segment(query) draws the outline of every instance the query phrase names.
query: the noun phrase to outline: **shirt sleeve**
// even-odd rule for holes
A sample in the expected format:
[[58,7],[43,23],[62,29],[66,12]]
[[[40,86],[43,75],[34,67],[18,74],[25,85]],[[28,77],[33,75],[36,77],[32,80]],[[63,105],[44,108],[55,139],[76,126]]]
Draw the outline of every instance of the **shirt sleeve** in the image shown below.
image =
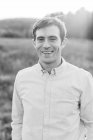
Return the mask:
[[12,140],[22,140],[22,135],[21,137],[22,130],[23,116],[23,108],[21,100],[18,94],[16,81],[15,79],[14,88],[13,94],[12,105],[12,120],[11,124],[12,130]]
[[83,82],[83,88],[84,86],[83,92],[81,96],[81,109],[80,116],[81,114],[81,119],[84,123],[85,126],[87,130],[87,140],[93,140],[93,78],[91,74],[89,73],[88,72],[87,77]]

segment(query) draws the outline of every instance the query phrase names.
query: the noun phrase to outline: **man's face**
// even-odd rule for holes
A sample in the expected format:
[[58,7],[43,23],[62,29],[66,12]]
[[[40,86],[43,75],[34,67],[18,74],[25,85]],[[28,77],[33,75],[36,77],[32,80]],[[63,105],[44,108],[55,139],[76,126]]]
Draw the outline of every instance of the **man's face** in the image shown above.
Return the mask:
[[61,55],[62,45],[62,41],[61,41],[59,28],[55,25],[50,25],[50,26],[39,29],[36,32],[36,36],[35,45],[38,56],[39,57],[39,61],[42,63],[50,64],[54,63],[56,64],[60,61]]

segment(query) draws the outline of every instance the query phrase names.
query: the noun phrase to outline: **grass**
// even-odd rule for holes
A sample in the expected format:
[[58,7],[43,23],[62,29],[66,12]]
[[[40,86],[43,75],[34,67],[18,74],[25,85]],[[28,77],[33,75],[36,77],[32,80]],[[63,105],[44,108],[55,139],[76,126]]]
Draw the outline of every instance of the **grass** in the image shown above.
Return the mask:
[[75,65],[79,67],[83,68],[88,71],[92,73],[90,74],[93,74],[93,41],[89,40],[84,40],[74,39],[74,40],[72,39],[68,41],[67,45],[63,51],[63,55],[66,59],[66,60]]

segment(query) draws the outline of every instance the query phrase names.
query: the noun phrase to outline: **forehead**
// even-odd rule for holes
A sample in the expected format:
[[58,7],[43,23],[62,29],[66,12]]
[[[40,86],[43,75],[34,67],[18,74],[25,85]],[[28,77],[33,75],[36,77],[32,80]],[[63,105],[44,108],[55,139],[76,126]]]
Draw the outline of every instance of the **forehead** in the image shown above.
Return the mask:
[[41,28],[36,31],[36,37],[41,36],[59,36],[60,34],[59,28],[55,25],[51,25],[46,27]]

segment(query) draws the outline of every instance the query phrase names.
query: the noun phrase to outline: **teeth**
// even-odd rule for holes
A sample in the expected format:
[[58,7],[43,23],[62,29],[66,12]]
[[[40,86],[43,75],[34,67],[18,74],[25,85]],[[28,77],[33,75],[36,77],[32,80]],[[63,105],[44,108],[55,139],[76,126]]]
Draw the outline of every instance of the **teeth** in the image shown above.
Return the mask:
[[45,54],[49,54],[53,52],[51,52],[42,52]]

